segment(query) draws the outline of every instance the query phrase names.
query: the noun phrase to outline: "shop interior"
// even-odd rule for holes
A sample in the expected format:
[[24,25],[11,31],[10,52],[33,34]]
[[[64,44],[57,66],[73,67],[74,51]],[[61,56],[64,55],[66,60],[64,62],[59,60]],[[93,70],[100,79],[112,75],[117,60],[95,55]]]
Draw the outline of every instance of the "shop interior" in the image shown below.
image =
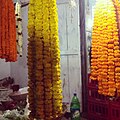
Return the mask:
[[0,9],[0,83],[0,120],[120,120],[120,67],[120,0],[43,0],[1,0]]

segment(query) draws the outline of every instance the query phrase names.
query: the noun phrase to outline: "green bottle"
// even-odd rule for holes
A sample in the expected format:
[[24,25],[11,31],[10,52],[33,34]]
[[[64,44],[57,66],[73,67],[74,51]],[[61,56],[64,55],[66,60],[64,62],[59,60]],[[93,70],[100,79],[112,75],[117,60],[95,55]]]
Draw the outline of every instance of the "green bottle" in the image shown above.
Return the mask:
[[80,120],[80,103],[76,93],[75,92],[71,102],[70,108],[71,116],[71,120]]

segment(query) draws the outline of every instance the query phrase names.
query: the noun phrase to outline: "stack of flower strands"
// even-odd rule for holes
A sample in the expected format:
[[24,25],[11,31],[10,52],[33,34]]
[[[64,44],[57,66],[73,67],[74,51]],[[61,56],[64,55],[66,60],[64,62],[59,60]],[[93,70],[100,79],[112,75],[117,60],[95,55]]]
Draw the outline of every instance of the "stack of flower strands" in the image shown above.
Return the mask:
[[[115,55],[116,59],[115,63],[116,71],[115,75],[116,81],[117,95],[118,96],[120,96],[120,50],[119,52],[120,46],[118,50],[116,50],[116,54]],[[116,13],[118,25],[119,32],[118,30],[119,42],[119,47],[120,45],[120,1],[118,0],[113,0],[114,5],[116,10]]]
[[15,62],[17,59],[17,53],[16,38],[16,32],[15,17],[14,5],[12,0],[1,0],[0,7],[0,58],[1,58],[6,60],[6,62],[10,61],[11,62]]
[[28,82],[29,90],[29,100],[30,108],[29,106],[30,111],[31,111],[29,116],[30,120],[34,120],[35,118],[38,120],[53,120],[62,114],[62,93],[60,75],[60,51],[59,47],[58,28],[58,18],[57,13],[56,0],[30,0],[28,18],[29,16],[28,27],[29,42],[28,45],[28,64],[29,84]]
[[120,67],[120,58],[119,41],[118,30],[116,14],[115,8],[113,3],[112,0],[108,0],[104,1],[104,0],[97,1],[97,2],[95,10],[94,24],[92,36],[92,50],[91,69],[91,79],[94,80],[98,80],[98,92],[106,96],[115,96],[116,90],[120,91],[119,90],[117,86],[120,84]]

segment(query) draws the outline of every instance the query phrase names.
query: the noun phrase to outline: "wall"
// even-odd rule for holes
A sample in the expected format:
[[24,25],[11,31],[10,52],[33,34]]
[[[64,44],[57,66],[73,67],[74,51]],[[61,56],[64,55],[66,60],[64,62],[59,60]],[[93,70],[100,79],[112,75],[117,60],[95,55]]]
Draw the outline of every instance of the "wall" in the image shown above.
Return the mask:
[[61,77],[62,81],[63,97],[63,102],[66,102],[70,104],[72,98],[74,93],[76,92],[78,97],[80,101],[80,103],[82,103],[81,94],[82,96],[81,83],[81,72],[80,47],[80,38],[79,21],[79,0],[75,0],[76,2],[76,7],[71,7],[69,0],[58,0],[57,3],[58,7],[59,23],[59,36],[60,40],[61,58]]
[[9,62],[5,62],[5,60],[0,59],[0,79],[2,79],[6,77],[10,76],[10,63]]
[[23,87],[27,86],[27,80],[28,82],[27,74],[28,76],[27,63],[27,42],[28,44],[27,40],[28,36],[27,34],[27,30],[28,16],[27,18],[28,14],[28,5],[27,7],[23,7],[22,10],[22,17],[23,31],[23,55],[22,57],[18,57],[18,61],[14,63],[11,63],[11,69],[10,67],[11,77],[13,77],[15,79],[15,83],[19,84],[22,88]]

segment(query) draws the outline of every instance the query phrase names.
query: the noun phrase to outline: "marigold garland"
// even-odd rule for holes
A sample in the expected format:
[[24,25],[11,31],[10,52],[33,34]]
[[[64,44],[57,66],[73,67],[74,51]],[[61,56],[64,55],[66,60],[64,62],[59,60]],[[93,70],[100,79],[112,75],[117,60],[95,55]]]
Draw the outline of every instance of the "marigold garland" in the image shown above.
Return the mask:
[[35,0],[30,0],[28,18],[28,33],[29,37],[28,50],[28,61],[29,87],[29,98],[30,108],[31,112],[29,116],[30,120],[33,120],[34,118],[39,119],[52,120],[52,119],[57,117],[58,116],[62,113],[62,93],[60,75],[60,52],[59,47],[58,28],[58,24],[56,0],[39,0],[41,1]]
[[91,79],[94,80],[98,80],[98,92],[101,94],[110,96],[114,96],[116,92],[116,88],[118,92],[119,90],[117,86],[118,86],[120,82],[119,79],[120,78],[119,75],[120,70],[119,68],[120,56],[119,43],[118,30],[116,14],[114,5],[112,1],[113,0],[109,0],[103,1],[105,0],[103,0],[97,1],[97,2],[95,10],[94,24],[92,36],[92,50],[91,69]]
[[[116,84],[117,92],[117,96],[120,96],[120,49],[119,51],[120,48],[120,47],[119,47],[118,48],[117,46],[115,53],[115,59],[116,57],[115,62],[115,76]],[[120,4],[119,0],[113,0],[113,1],[116,11],[118,25],[119,32],[118,30],[119,41],[119,45],[120,46]]]
[[0,30],[0,58],[6,59],[6,61],[15,62],[17,59],[16,41],[16,32],[15,17],[14,5],[12,0],[1,0],[0,9],[0,27],[1,25]]

